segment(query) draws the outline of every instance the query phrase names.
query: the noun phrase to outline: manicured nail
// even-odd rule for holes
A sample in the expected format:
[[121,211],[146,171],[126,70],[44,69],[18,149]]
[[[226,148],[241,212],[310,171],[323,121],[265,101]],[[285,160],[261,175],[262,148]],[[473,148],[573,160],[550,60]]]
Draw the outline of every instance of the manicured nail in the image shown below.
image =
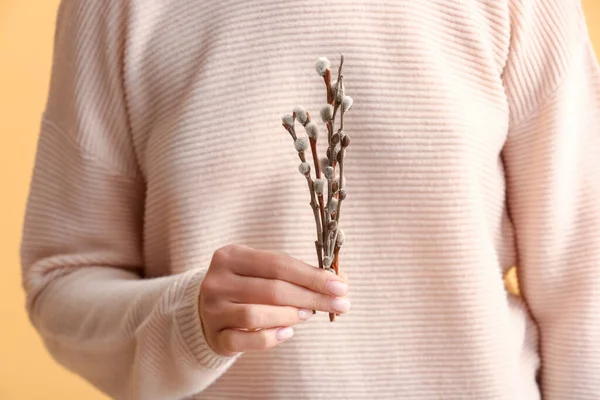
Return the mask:
[[344,313],[349,311],[350,307],[350,302],[347,300],[338,298],[334,298],[331,302],[331,306],[333,310],[340,313]]
[[339,281],[332,281],[334,280],[327,282],[327,290],[332,294],[338,296],[342,296],[346,295],[348,290],[348,286],[345,284]]
[[278,341],[284,341],[289,339],[293,336],[294,332],[293,328],[289,327],[285,327],[287,328],[282,328],[277,331],[276,333],[276,337]]
[[306,320],[313,316],[313,312],[312,310],[304,309],[300,309],[299,312],[299,318],[302,320]]

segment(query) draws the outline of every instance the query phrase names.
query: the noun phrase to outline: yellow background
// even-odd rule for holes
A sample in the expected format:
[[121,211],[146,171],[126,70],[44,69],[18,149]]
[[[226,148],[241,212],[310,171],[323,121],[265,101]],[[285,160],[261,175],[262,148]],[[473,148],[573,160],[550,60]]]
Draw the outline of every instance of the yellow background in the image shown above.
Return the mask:
[[[28,1],[18,0],[0,0],[0,337],[0,400],[67,399],[104,399],[102,395],[77,377],[56,365],[45,352],[41,343],[28,321],[23,309],[24,299],[20,284],[18,253],[21,226],[35,148],[41,111],[45,103],[50,67],[55,14],[59,0]],[[600,0],[583,0],[597,54],[600,54]]]

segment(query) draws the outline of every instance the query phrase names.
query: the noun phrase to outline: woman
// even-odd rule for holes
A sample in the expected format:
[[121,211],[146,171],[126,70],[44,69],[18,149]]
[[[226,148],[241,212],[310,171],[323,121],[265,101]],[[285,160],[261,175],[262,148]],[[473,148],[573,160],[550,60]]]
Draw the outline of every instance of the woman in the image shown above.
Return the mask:
[[[496,399],[595,400],[600,398],[600,163],[600,73],[590,45],[580,5],[574,0],[391,1],[209,1],[65,0],[59,11],[51,87],[43,121],[22,243],[23,274],[31,319],[57,361],[112,397],[122,399]],[[345,122],[353,141],[347,159],[348,196],[343,218],[349,239],[340,262],[352,286],[333,274],[314,268],[314,228],[303,178],[294,173],[295,157],[279,118],[300,102],[314,113],[325,103],[323,84],[311,68],[316,57],[328,56],[334,61],[345,54],[344,77],[356,103]],[[501,277],[513,265],[518,265],[522,297],[507,292]],[[311,309],[342,314],[333,325],[322,312],[312,317]]]

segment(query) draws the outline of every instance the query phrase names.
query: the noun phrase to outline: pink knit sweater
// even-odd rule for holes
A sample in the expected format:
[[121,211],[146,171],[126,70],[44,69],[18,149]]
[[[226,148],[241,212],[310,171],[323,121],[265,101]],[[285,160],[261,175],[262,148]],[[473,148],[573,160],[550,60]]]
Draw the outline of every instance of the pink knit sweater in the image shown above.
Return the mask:
[[[600,77],[578,0],[299,0],[144,0],[64,0],[59,12],[51,90],[43,119],[22,244],[23,276],[31,319],[55,359],[115,399],[416,399],[600,400]],[[349,276],[353,309],[332,325],[324,313],[297,327],[295,338],[272,350],[225,358],[214,353],[204,340],[197,305],[200,285],[214,250],[230,242],[283,252],[315,264],[314,228],[305,181],[297,174],[295,153],[279,119],[300,102],[314,113],[324,104],[323,84],[312,68],[317,56],[328,56],[336,67],[340,52],[345,55],[345,79],[356,104],[346,118],[346,130],[354,139],[347,158],[347,193],[344,220],[348,241],[340,264]],[[502,280],[503,271],[517,263],[523,297],[508,295]]]

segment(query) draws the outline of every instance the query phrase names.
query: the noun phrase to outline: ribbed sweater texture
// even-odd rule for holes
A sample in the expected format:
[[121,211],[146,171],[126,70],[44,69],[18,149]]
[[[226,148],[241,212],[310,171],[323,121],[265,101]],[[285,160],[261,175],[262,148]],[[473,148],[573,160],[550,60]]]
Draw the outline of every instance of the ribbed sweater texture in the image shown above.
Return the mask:
[[[599,400],[600,394],[600,74],[578,0],[301,0],[176,0],[64,0],[59,9],[50,92],[43,118],[22,240],[23,279],[30,317],[54,359],[115,399],[290,399]],[[355,105],[345,116],[345,131],[353,138],[346,157],[347,196],[342,221],[348,238],[339,262],[350,283],[351,312],[331,324],[323,313],[296,327],[295,338],[271,350],[230,357],[219,356],[205,343],[198,311],[199,290],[214,250],[231,243],[286,253],[316,266],[315,231],[305,179],[297,173],[297,158],[288,133],[281,127],[281,116],[301,103],[316,117],[325,100],[324,84],[313,68],[317,56],[329,56],[335,73],[341,52],[345,55],[344,80]],[[501,276],[511,265],[518,265],[522,296],[508,294]]]

